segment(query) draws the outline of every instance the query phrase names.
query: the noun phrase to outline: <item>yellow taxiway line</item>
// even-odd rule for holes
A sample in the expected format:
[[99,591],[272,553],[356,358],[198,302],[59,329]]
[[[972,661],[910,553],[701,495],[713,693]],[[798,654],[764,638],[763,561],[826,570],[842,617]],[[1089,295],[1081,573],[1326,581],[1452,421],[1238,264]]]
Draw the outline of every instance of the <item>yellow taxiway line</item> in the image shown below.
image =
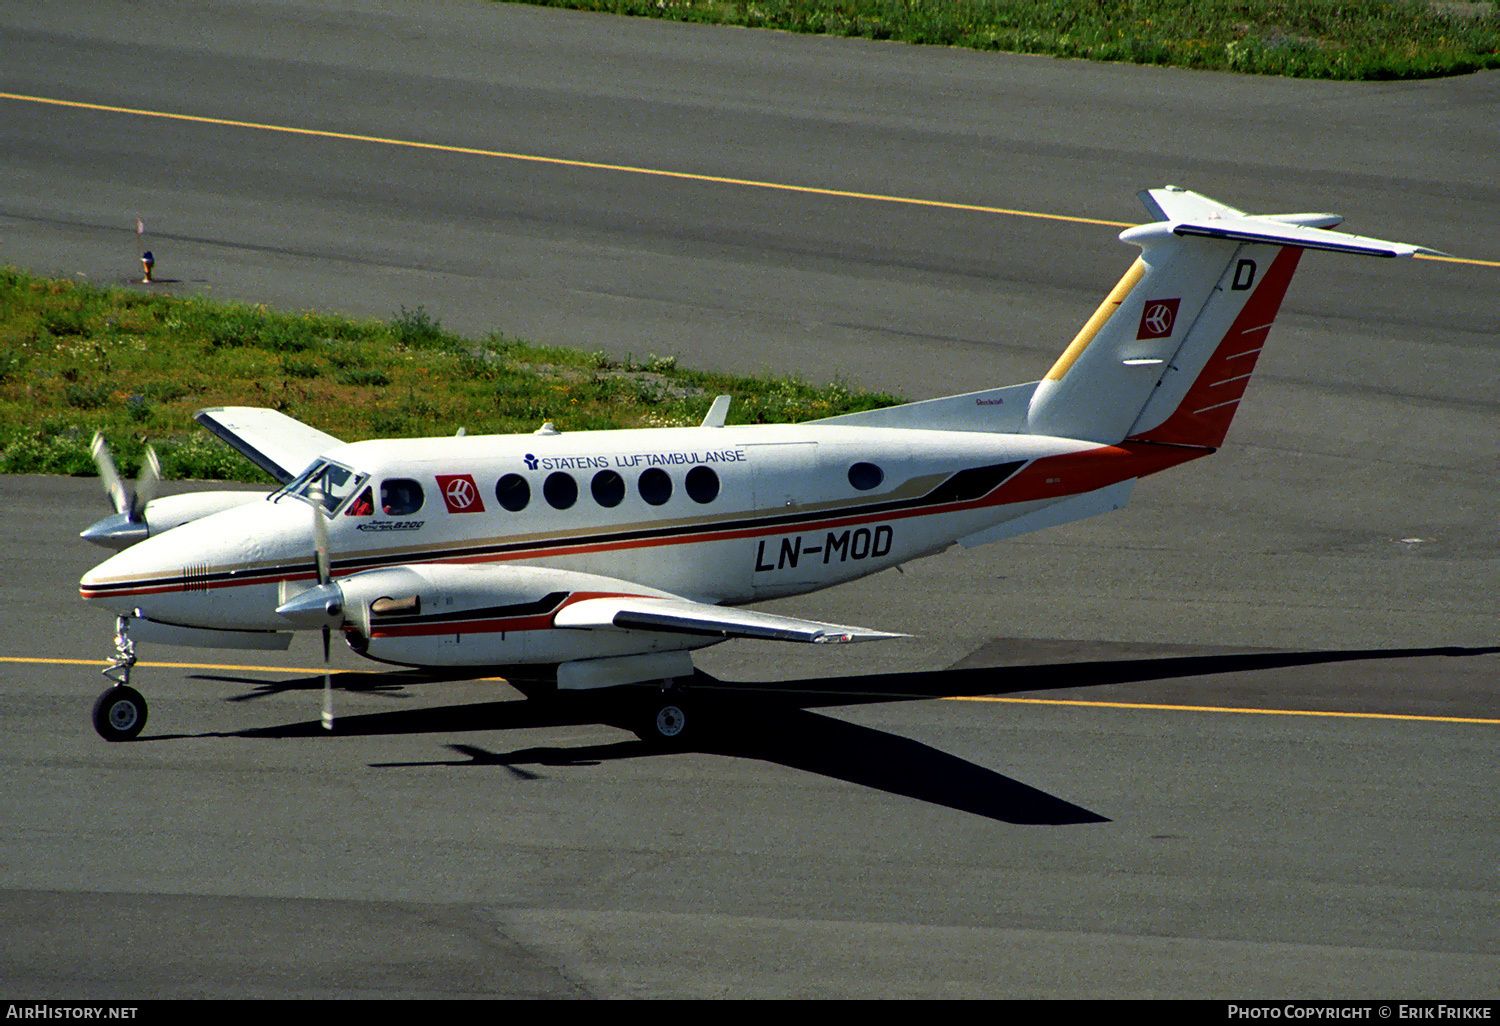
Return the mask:
[[140,109],[0,92],[1,99],[96,111],[382,145],[594,170],[598,170],[842,198],[949,209],[1125,228],[1133,227],[1132,223],[971,204],[762,181],[544,156],[393,138]]
[[[0,99],[119,114],[348,141],[568,167],[642,175],[849,199],[955,210],[1121,228],[1135,227],[1134,223],[1000,207],[746,179],[570,159],[359,134],[124,107],[12,93],[0,92]],[[1500,261],[1418,253],[1415,258],[1488,267],[1500,267]]]
[[[133,664],[138,667],[243,671],[277,673],[282,672],[323,674],[327,668],[323,667],[312,668],[287,666],[283,667],[175,662],[151,662],[143,660]],[[109,660],[23,657],[0,657],[0,662],[104,667],[110,665]],[[330,672],[380,672],[376,671],[351,671],[334,669]]]
[[[945,700],[1154,711],[1286,716],[1324,717],[1404,721],[1500,725],[1500,718],[1459,717],[1406,714],[1231,707],[987,696],[937,696]],[[138,667],[276,673],[323,674],[325,667],[290,667],[142,661],[134,664]],[[105,667],[108,660],[27,657],[0,657],[0,662]],[[930,695],[911,694],[906,696],[880,695],[884,698],[930,699]],[[368,671],[333,669],[334,673],[383,672],[375,668]],[[474,679],[503,682],[506,678],[486,677]]]

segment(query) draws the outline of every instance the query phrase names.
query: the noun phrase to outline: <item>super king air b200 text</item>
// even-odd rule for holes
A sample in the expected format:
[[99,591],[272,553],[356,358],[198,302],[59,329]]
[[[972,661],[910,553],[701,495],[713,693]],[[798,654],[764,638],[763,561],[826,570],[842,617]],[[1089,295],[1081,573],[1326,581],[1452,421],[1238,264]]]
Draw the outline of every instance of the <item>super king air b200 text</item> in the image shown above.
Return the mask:
[[[118,512],[83,535],[120,552],[82,577],[81,597],[119,616],[111,686],[95,705],[94,723],[105,739],[132,739],[146,722],[147,703],[128,683],[136,642],[284,649],[297,629],[333,633],[370,660],[412,667],[529,667],[554,677],[558,691],[644,684],[637,731],[650,741],[681,740],[690,721],[684,690],[694,671],[689,652],[733,637],[840,644],[902,635],[753,611],[746,604],[830,587],[959,544],[987,543],[1123,507],[1136,479],[1212,453],[1222,442],[1304,248],[1378,256],[1411,256],[1419,248],[1327,230],[1342,219],[1326,213],[1254,216],[1170,186],[1140,194],[1156,221],[1120,234],[1142,253],[1042,380],[795,425],[726,427],[727,397],[719,397],[699,427],[574,433],[344,442],[268,409],[225,408],[200,411],[201,423],[284,483],[268,497],[233,491],[153,498],[158,473],[149,464],[135,490],[123,484],[102,444],[95,451]],[[326,684],[324,722],[333,725]]]

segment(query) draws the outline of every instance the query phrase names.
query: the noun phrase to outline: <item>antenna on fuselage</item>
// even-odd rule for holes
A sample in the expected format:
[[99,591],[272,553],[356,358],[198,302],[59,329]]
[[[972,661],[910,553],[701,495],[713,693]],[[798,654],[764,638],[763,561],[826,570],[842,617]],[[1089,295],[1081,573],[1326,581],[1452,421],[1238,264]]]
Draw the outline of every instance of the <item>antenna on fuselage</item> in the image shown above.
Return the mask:
[[721,395],[715,398],[702,423],[701,427],[711,427],[720,428],[725,426],[728,412],[731,402],[731,395]]

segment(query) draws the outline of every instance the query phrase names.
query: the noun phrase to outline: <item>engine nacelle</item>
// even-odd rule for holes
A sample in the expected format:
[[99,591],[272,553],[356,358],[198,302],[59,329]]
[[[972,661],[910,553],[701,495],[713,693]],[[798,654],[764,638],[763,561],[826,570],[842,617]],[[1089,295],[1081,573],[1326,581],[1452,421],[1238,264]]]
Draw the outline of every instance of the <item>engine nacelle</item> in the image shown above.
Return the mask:
[[440,666],[485,666],[562,663],[577,660],[699,648],[718,640],[690,635],[555,627],[553,618],[567,605],[590,598],[627,595],[673,598],[671,594],[613,578],[557,569],[487,564],[416,564],[359,573],[333,581],[343,595],[344,632],[349,645],[360,654],[376,660],[405,665]]
[[118,513],[100,520],[80,533],[80,537],[92,543],[118,551],[144,540],[182,525],[222,511],[265,499],[266,493],[239,491],[210,491],[186,493],[154,499],[146,504],[139,519],[132,520],[128,513]]

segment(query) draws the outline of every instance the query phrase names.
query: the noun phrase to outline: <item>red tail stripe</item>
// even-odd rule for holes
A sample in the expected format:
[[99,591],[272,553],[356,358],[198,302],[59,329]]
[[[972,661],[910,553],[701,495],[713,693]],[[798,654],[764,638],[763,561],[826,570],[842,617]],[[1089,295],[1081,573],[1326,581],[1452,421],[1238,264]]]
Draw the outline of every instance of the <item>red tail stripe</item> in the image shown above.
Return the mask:
[[1284,247],[1277,254],[1263,278],[1188,391],[1177,409],[1159,426],[1128,440],[1216,448],[1222,444],[1297,266],[1302,250],[1296,247]]

